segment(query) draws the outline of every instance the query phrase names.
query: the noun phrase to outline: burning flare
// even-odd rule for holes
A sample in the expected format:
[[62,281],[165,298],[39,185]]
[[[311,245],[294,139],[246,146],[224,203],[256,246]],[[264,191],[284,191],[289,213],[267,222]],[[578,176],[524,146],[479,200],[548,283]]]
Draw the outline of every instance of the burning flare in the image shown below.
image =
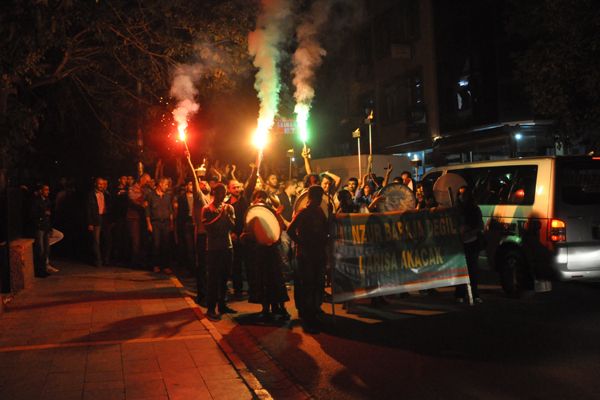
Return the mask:
[[196,113],[201,106],[194,100],[198,93],[195,84],[201,77],[204,72],[204,68],[199,65],[180,65],[175,69],[172,85],[170,91],[170,95],[179,100],[176,107],[172,112],[174,120],[177,125],[179,140],[185,142],[186,138],[185,130],[188,128],[188,119],[190,115]]
[[304,104],[296,104],[294,111],[296,115],[296,120],[298,131],[301,141],[305,144],[308,140],[308,125],[307,127],[309,111],[310,107]]

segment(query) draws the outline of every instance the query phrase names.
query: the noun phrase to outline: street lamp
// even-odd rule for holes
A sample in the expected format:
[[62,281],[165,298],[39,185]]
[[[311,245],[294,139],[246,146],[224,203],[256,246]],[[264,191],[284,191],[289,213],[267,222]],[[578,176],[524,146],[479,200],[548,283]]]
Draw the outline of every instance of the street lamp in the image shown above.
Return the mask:
[[291,180],[292,172],[292,164],[295,159],[295,155],[294,150],[293,148],[287,150],[286,155],[289,159],[289,171],[288,180]]

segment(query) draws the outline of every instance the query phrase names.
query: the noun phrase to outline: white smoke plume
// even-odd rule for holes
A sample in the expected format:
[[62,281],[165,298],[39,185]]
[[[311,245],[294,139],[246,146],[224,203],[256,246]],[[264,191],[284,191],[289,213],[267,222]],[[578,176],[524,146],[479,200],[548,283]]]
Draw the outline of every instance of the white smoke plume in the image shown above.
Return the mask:
[[307,110],[309,109],[315,94],[314,88],[315,74],[316,69],[321,65],[326,52],[322,47],[319,41],[319,36],[324,25],[327,21],[332,4],[331,0],[317,0],[312,5],[309,12],[303,16],[301,21],[296,30],[296,34],[298,45],[292,59],[293,65],[293,83],[295,87],[296,112],[298,112],[298,105],[302,105]]
[[178,100],[177,106],[172,112],[175,121],[180,131],[187,129],[187,121],[190,115],[195,113],[199,110],[200,106],[196,101],[196,97],[198,94],[198,90],[195,85],[202,77],[205,72],[205,68],[199,64],[188,65],[186,64],[180,64],[175,70],[173,74],[173,80],[170,91],[170,96]]
[[273,125],[279,102],[280,80],[278,64],[282,56],[282,46],[288,38],[289,20],[291,13],[291,2],[287,0],[261,0],[261,12],[257,19],[256,29],[248,35],[248,47],[249,53],[253,58],[253,64],[258,70],[255,77],[255,86],[260,102],[257,135],[262,137],[255,138],[255,144],[262,145],[269,130]]

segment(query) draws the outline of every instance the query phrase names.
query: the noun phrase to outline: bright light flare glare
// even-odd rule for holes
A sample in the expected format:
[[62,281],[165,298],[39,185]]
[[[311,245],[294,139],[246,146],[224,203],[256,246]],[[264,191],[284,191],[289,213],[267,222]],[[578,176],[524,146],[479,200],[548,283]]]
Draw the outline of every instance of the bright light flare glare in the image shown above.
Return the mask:
[[185,141],[186,139],[186,131],[185,133],[186,126],[182,124],[178,126],[178,136],[180,141]]
[[302,142],[305,143],[308,141],[308,128],[307,124],[309,113],[309,106],[302,104],[296,104],[294,111],[296,114],[296,122],[298,130],[299,135]]
[[266,145],[268,141],[268,136],[269,126],[263,121],[259,120],[257,128],[252,139],[252,142],[255,147],[260,150],[263,150]]

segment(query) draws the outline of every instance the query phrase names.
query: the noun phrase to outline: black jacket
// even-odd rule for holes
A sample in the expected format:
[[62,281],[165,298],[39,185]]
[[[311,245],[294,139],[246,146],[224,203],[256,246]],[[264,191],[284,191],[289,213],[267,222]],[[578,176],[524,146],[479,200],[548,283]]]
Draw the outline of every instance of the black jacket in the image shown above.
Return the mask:
[[31,220],[33,224],[34,229],[38,231],[40,230],[47,232],[52,229],[51,218],[52,217],[51,212],[52,209],[50,200],[39,195],[36,195],[33,199],[32,203],[31,212]]
[[[101,221],[99,212],[99,208],[96,196],[96,191],[92,190],[88,195],[86,201],[86,217],[87,225],[97,226],[101,225]],[[105,211],[104,218],[106,218],[110,215],[111,205],[111,199],[109,194],[106,192],[104,193],[105,207]]]

